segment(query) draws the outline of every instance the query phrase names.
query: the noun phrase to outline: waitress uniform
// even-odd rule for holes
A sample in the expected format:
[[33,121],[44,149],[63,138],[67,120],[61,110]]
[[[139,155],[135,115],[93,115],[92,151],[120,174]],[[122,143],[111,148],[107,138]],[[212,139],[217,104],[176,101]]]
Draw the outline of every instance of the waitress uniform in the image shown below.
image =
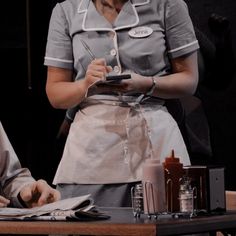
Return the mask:
[[[58,185],[63,197],[69,197],[90,192],[98,205],[119,206],[128,201],[127,185],[136,183],[142,179],[142,164],[148,158],[156,158],[163,162],[173,149],[184,165],[189,165],[190,161],[185,145],[177,124],[170,114],[165,106],[165,101],[156,97],[145,98],[140,101],[140,95],[131,95],[125,94],[120,96],[112,94],[99,94],[88,97],[76,107],[69,109],[66,115],[73,120],[65,146],[63,155],[57,170],[53,183]],[[57,4],[53,10],[50,22],[44,65],[70,69],[74,71],[76,80],[84,79],[86,70],[92,59],[91,51],[96,58],[105,58],[106,64],[111,66],[114,74],[133,72],[145,76],[162,76],[171,73],[170,59],[179,57],[196,51],[199,47],[188,12],[186,4],[181,0],[131,0],[126,2],[113,24],[107,21],[103,16],[98,13],[92,0],[68,0]],[[115,193],[116,203],[111,193]]]

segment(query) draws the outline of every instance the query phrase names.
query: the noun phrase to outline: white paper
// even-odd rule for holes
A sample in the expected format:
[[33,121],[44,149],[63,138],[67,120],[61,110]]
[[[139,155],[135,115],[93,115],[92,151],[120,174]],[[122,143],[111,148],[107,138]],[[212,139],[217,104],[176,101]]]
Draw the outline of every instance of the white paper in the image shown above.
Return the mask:
[[51,215],[55,217],[60,215],[58,212],[61,212],[61,216],[62,215],[68,215],[64,213],[72,214],[75,210],[81,209],[80,210],[86,211],[90,210],[93,206],[93,201],[90,197],[90,195],[85,195],[77,197],[71,198],[61,200],[41,206],[42,207],[26,208],[11,208],[7,207],[3,208],[0,208],[0,218],[1,220],[12,219],[21,219],[28,218],[34,216],[41,216],[46,214]]

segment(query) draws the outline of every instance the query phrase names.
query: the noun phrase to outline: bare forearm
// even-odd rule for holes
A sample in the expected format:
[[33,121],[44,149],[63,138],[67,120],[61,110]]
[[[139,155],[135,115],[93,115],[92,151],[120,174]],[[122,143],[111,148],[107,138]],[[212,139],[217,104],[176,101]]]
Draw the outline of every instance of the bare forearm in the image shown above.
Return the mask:
[[50,93],[48,90],[47,93],[48,97],[51,104],[54,108],[65,109],[75,106],[81,102],[84,98],[88,87],[85,81],[83,80],[79,80],[81,81],[69,82],[61,82],[53,84],[53,87],[50,88]]
[[153,96],[155,96],[166,99],[177,98],[183,97],[183,96],[195,94],[194,93],[197,87],[198,79],[196,78],[192,78],[193,74],[183,73],[179,73],[171,74],[166,76],[160,77],[154,77],[154,78],[156,82],[156,87],[153,93]]
[[156,96],[163,98],[179,98],[188,95],[193,95],[197,87],[198,81],[198,74],[197,57],[197,53],[195,52],[188,56],[174,59],[172,61],[172,68],[173,72],[172,74],[157,78],[153,78],[156,80],[156,84],[157,84],[156,88],[154,91],[153,95]]
[[73,71],[68,69],[64,69],[55,67],[48,67],[48,72],[46,88],[47,95],[49,100],[53,107],[63,109],[67,109],[75,106],[79,104],[85,97],[89,87],[93,85],[96,81],[104,80],[106,74],[110,72],[111,68],[108,66],[106,66],[105,59],[101,58],[102,59],[96,59],[91,62],[88,67],[85,75],[84,79],[73,81]]
[[172,72],[171,74],[159,77],[157,76],[143,76],[135,73],[131,73],[131,80],[124,80],[120,85],[115,88],[113,86],[113,90],[123,93],[132,92],[138,92],[146,94],[149,96],[154,96],[166,99],[176,98],[180,98],[188,95],[192,95],[195,91],[197,87],[198,81],[197,53],[195,52],[190,55],[174,59],[171,60],[172,66]]

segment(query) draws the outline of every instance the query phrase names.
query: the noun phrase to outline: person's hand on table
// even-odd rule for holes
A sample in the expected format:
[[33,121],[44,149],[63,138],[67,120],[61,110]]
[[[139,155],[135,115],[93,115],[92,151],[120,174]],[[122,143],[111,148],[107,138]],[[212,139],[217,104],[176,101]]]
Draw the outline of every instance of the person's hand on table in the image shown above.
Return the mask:
[[7,207],[10,202],[10,200],[0,195],[0,207]]
[[25,205],[25,206],[30,208],[38,206],[41,206],[45,204],[54,202],[58,200],[60,200],[61,197],[60,192],[48,185],[46,181],[44,180],[39,180],[23,187],[19,194],[21,199]]

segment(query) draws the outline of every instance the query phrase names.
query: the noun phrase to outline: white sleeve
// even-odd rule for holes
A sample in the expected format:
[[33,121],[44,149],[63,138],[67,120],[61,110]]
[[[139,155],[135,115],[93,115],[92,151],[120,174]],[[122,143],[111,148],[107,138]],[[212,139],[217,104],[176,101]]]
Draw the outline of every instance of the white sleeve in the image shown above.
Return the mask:
[[1,123],[0,121],[0,194],[7,198],[11,200],[11,205],[19,207],[21,207],[21,205],[18,200],[17,196],[21,189],[26,185],[35,181],[30,172],[27,168],[22,168],[19,160],[7,136]]

